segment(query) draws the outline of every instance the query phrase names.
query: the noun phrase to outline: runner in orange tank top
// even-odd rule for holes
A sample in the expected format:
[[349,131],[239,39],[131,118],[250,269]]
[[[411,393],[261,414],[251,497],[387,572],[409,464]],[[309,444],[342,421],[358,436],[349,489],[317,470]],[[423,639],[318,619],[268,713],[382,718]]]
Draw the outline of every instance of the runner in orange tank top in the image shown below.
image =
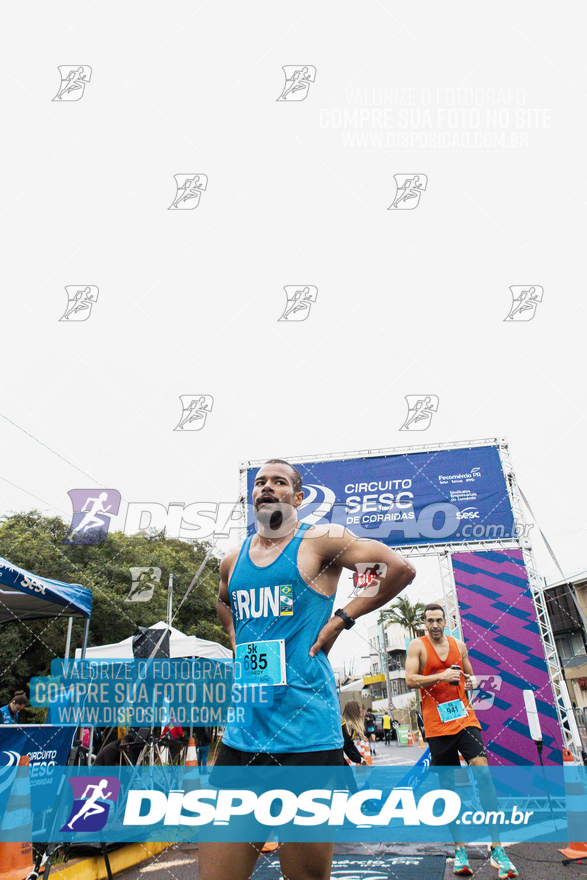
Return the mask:
[[[428,635],[411,641],[408,649],[405,668],[407,688],[421,690],[425,734],[431,754],[431,767],[451,768],[460,765],[459,753],[469,765],[487,767],[488,761],[480,731],[481,727],[466,695],[466,690],[477,687],[465,643],[444,634],[446,622],[444,611],[440,605],[432,603],[424,608],[424,624]],[[518,873],[498,840],[491,844],[491,864],[498,869],[498,880],[516,877]],[[455,842],[454,874],[470,875],[474,873],[469,864],[465,847],[462,842]],[[497,802],[493,784],[488,780],[483,790],[479,785],[480,800],[488,802],[486,809],[497,809]],[[450,788],[445,771],[442,787]],[[456,840],[456,828],[451,827],[451,831]]]

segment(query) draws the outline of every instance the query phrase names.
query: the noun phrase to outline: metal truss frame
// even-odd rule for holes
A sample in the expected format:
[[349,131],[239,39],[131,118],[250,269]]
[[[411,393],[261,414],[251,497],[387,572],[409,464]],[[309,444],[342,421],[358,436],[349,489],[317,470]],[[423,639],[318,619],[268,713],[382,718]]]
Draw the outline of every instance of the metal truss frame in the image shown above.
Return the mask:
[[[452,553],[460,552],[504,551],[521,548],[527,573],[543,647],[564,747],[570,751],[578,762],[583,763],[573,728],[576,726],[572,711],[564,678],[557,652],[544,596],[545,581],[538,572],[530,541],[527,536],[527,525],[506,438],[487,438],[478,440],[416,445],[382,449],[370,449],[341,453],[326,453],[318,455],[291,455],[292,462],[305,464],[319,462],[402,455],[411,453],[492,446],[497,447],[512,508],[514,521],[521,538],[502,538],[414,545],[402,545],[393,548],[405,557],[438,556],[440,572],[449,628],[457,637],[461,637],[462,630],[452,563]],[[267,459],[241,461],[239,482],[243,515],[246,516],[247,472],[251,467],[260,467]],[[244,519],[243,536],[246,536],[246,519]]]

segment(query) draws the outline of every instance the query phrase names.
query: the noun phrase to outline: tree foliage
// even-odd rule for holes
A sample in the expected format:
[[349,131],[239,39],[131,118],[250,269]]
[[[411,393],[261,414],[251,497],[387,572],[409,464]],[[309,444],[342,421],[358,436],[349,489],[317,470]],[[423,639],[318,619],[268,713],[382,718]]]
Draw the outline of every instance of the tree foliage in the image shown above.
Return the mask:
[[[173,573],[173,626],[186,634],[215,641],[231,647],[216,615],[216,600],[219,577],[219,559],[212,555],[188,598],[182,603],[185,593],[209,547],[208,542],[191,543],[159,534],[129,536],[119,532],[110,533],[101,544],[84,546],[61,544],[70,529],[59,517],[47,517],[36,511],[7,516],[0,523],[0,555],[11,562],[36,574],[89,588],[94,594],[88,641],[89,646],[118,642],[135,634],[138,626],[148,627],[161,620],[166,620],[169,572]],[[30,677],[49,674],[51,659],[64,657],[68,618],[59,618],[52,620],[10,622],[0,628],[0,705],[5,705],[16,689],[28,691]],[[131,587],[130,566],[160,567],[161,583],[149,602],[125,602]],[[82,644],[85,621],[74,620],[72,635],[72,650]],[[38,713],[29,708],[21,720],[34,720]]]
[[383,623],[398,623],[404,627],[409,633],[411,638],[415,638],[417,629],[423,625],[423,618],[424,604],[420,602],[412,604],[408,598],[403,596],[398,598],[396,602],[387,609],[380,612],[379,621]]

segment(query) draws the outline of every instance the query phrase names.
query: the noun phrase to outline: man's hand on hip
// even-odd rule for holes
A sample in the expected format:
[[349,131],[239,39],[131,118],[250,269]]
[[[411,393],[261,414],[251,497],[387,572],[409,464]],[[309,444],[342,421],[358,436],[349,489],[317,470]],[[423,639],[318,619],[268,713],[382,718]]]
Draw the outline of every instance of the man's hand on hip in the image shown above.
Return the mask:
[[320,631],[315,642],[310,649],[309,653],[312,658],[321,650],[327,655],[340,633],[345,629],[344,623],[339,617],[335,616],[330,618]]

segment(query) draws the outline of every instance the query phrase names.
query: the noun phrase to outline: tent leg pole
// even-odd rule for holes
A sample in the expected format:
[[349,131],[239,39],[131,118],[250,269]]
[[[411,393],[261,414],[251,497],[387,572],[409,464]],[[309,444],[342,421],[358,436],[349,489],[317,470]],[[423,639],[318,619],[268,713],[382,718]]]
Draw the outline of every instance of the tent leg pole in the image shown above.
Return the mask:
[[69,660],[70,649],[71,645],[71,641],[73,618],[69,616],[68,623],[68,627],[67,632],[65,649],[64,658]]
[[81,650],[81,659],[85,658],[85,655],[87,646],[89,631],[89,626],[90,622],[89,617],[86,621],[84,633],[83,642]]

